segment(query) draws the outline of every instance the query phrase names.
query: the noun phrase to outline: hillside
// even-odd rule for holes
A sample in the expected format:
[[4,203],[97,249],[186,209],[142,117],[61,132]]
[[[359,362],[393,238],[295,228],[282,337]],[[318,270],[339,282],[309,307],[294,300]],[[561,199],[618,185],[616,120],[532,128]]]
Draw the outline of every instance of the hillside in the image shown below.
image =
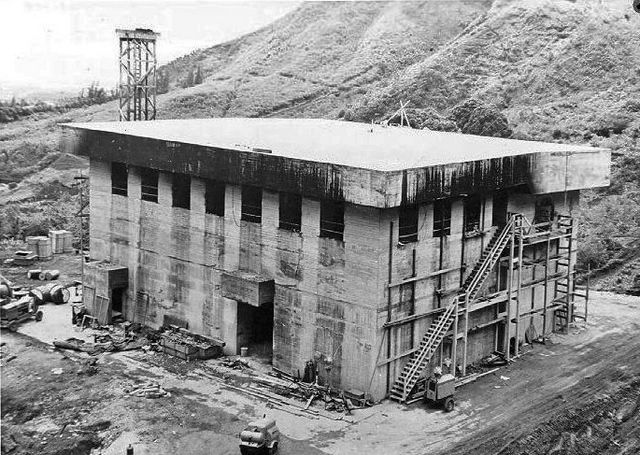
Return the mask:
[[[397,109],[400,100],[410,101],[412,108],[447,116],[455,105],[471,98],[494,105],[507,116],[515,137],[570,142],[587,142],[612,148],[616,153],[612,189],[585,194],[582,213],[584,235],[581,262],[608,272],[622,264],[614,262],[640,234],[640,153],[637,146],[640,133],[640,16],[623,0],[539,0],[435,0],[418,2],[371,2],[307,3],[269,26],[226,43],[193,52],[166,65],[171,91],[159,97],[158,118],[185,118],[227,116],[295,116],[341,118],[366,121],[382,119]],[[69,176],[81,162],[60,155],[58,122],[117,120],[116,103],[107,103],[58,115],[40,114],[8,125],[0,130],[0,205],[8,205],[14,218],[26,210],[37,211],[41,199],[71,192]],[[194,87],[180,88],[187,73],[197,67],[203,71],[204,82]],[[11,233],[16,221],[0,221],[0,235]],[[634,271],[625,282],[633,282]],[[638,260],[630,257],[623,264]],[[15,182],[9,187],[1,182]]]

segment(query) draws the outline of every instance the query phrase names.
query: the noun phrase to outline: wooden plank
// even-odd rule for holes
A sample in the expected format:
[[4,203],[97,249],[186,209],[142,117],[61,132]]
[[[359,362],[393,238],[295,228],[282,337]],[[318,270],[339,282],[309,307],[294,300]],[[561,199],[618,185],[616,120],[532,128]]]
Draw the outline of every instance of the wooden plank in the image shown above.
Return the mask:
[[97,310],[96,313],[96,317],[101,325],[105,325],[110,323],[109,310],[109,305],[110,301],[107,297],[97,295],[95,298]]
[[543,311],[543,323],[542,332],[543,340],[546,334],[547,318],[548,294],[549,275],[550,259],[550,239],[548,239],[546,246],[546,256],[544,276],[544,288]]
[[452,268],[444,269],[429,273],[424,275],[413,277],[408,278],[404,280],[392,283],[388,285],[388,288],[391,288],[399,286],[403,284],[420,281],[430,278],[436,277],[444,274],[460,270],[460,267],[454,267]]
[[383,324],[382,328],[386,329],[392,327],[405,324],[405,323],[414,321],[438,314],[443,312],[447,309],[443,307],[444,308],[439,308],[433,309],[423,313],[416,314],[395,320],[387,322]]
[[389,363],[400,359],[410,355],[414,353],[420,349],[418,348],[413,348],[411,349],[406,351],[402,353],[396,355],[390,358],[385,359],[379,362],[376,366],[378,367],[383,366]]
[[513,260],[514,252],[515,230],[515,224],[513,224],[511,230],[510,249],[510,253],[508,258],[509,264],[507,280],[507,316],[506,314],[507,321],[505,325],[505,346],[504,350],[505,354],[505,358],[508,362],[510,358],[510,343],[511,325],[510,321],[511,317],[512,292],[513,278]]
[[[517,282],[516,305],[516,316],[515,339],[515,355],[518,355],[519,346],[520,324],[520,312],[522,288],[522,267],[520,265],[517,272]],[[518,263],[522,265],[523,255],[523,244],[522,227],[520,227],[521,230],[519,238],[518,247]]]

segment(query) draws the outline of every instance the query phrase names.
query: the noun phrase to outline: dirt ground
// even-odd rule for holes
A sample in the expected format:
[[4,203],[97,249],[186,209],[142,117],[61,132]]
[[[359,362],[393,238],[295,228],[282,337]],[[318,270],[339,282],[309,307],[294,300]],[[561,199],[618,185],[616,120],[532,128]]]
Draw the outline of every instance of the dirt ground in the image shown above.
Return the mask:
[[[249,420],[266,414],[275,417],[284,436],[281,446],[281,454],[441,453],[456,454],[640,454],[640,297],[593,292],[589,308],[589,321],[574,324],[568,335],[553,335],[548,344],[526,347],[525,354],[506,367],[457,389],[457,410],[448,414],[420,403],[406,407],[389,401],[353,412],[350,422],[322,417],[300,417],[267,406],[267,402],[230,387],[250,380],[254,370],[264,369],[257,361],[250,361],[254,369],[246,374],[222,368],[220,360],[187,363],[160,353],[139,351],[100,354],[95,366],[90,365],[88,354],[54,350],[51,343],[54,339],[88,336],[89,332],[72,328],[69,305],[45,305],[43,322],[27,322],[16,333],[3,331],[1,380],[2,454],[122,454],[130,443],[138,454],[239,454],[237,434]],[[172,395],[157,400],[131,396],[126,391],[147,381],[157,382]],[[22,274],[4,269],[0,273],[19,279]],[[58,260],[79,263],[72,256]]]

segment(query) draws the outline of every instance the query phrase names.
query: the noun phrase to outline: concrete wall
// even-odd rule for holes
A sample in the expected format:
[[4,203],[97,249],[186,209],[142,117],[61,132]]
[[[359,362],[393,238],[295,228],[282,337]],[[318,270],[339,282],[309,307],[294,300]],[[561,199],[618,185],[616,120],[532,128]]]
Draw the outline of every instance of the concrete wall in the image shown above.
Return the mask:
[[[441,238],[433,238],[433,205],[423,205],[420,215],[418,242],[403,245],[399,244],[397,227],[398,209],[387,209],[382,214],[383,237],[389,238],[389,222],[394,221],[394,232],[392,244],[392,284],[412,277],[412,262],[415,249],[416,276],[421,277],[440,270],[450,270],[445,273],[415,281],[415,313],[420,314],[449,304],[459,288],[461,280],[466,278],[499,228],[492,225],[493,197],[489,194],[484,197],[484,206],[480,220],[480,233],[473,235],[463,235],[463,202],[460,198],[452,203],[451,235]],[[500,313],[495,305],[470,313],[467,358],[468,363],[476,362],[503,346],[496,346],[499,323],[484,325],[506,315],[506,310]],[[522,192],[512,191],[509,196],[507,210],[524,214],[531,222],[534,217],[537,196]],[[521,290],[519,312],[523,313],[543,307],[544,301],[543,285]],[[574,191],[566,194],[560,193],[545,195],[553,200],[556,213],[569,215],[578,202],[578,192]],[[403,354],[401,328],[396,327],[391,330],[391,348],[387,356],[387,341],[383,341],[379,360]],[[417,346],[432,322],[437,318],[437,314],[430,317],[425,317],[409,324],[414,326],[413,346]],[[542,334],[543,314],[536,314],[521,321],[519,325],[519,339],[524,341],[526,328],[531,324],[538,335]],[[524,266],[522,272],[522,282],[528,282],[544,276],[543,263],[535,266]],[[392,287],[391,292],[391,321],[407,316],[398,307],[400,287]],[[497,276],[500,269],[496,266],[480,291],[479,296],[497,293]],[[541,259],[546,253],[546,243],[525,248],[525,259]],[[372,390],[385,391],[387,366],[377,368]],[[391,363],[390,379],[392,383],[410,357],[406,356]],[[387,319],[386,296],[378,315],[379,341],[383,336],[384,331],[381,327]],[[553,311],[547,311],[546,333],[553,331]],[[552,282],[548,287],[548,301],[555,299],[555,286]],[[463,344],[459,342],[456,363],[462,364]],[[444,356],[448,358],[451,354],[451,346],[447,343],[444,347]],[[435,366],[441,362],[437,352],[430,365]],[[557,270],[555,261],[551,261],[550,274]],[[557,240],[551,251],[552,256],[557,254]],[[510,336],[515,336],[516,326],[512,323]],[[514,302],[511,309],[512,318],[517,313]],[[441,297],[435,294],[439,288]],[[388,264],[381,268],[388,270]],[[464,327],[461,319],[460,330]],[[516,277],[514,273],[514,290]]]
[[[228,353],[238,353],[246,327],[238,327],[239,303],[221,296],[221,272],[240,269],[262,274],[275,279],[273,365],[289,374],[303,373],[306,361],[313,359],[319,363],[321,380],[335,387],[368,389],[376,399],[383,397],[387,389],[387,366],[376,367],[376,362],[404,353],[408,331],[413,324],[411,345],[416,346],[436,316],[422,318],[405,327],[391,329],[391,346],[389,351],[382,327],[388,317],[388,298],[391,302],[391,321],[406,316],[406,309],[399,308],[399,287],[389,287],[389,256],[391,252],[391,283],[398,283],[412,276],[414,251],[416,276],[422,276],[443,270],[447,271],[415,282],[415,313],[419,314],[448,305],[498,228],[492,226],[492,196],[486,195],[479,235],[465,236],[463,232],[463,199],[452,201],[451,235],[441,238],[433,238],[433,209],[431,203],[420,206],[418,241],[404,245],[398,243],[398,208],[384,209],[346,204],[344,242],[319,237],[320,202],[303,197],[301,233],[278,229],[278,193],[263,191],[262,224],[241,221],[241,187],[236,185],[226,185],[224,217],[206,214],[204,208],[204,181],[192,178],[190,210],[171,207],[171,180],[168,174],[160,173],[158,204],[140,200],[140,178],[135,168],[130,168],[128,197],[111,195],[110,163],[91,160],[91,256],[128,266],[130,277],[124,308],[127,319],[153,326],[162,325],[165,315],[187,321],[191,330],[226,340]],[[494,351],[497,324],[470,333],[467,356],[470,363]],[[507,210],[523,213],[531,220],[534,216],[535,196],[524,193],[511,193]],[[567,212],[577,201],[577,192],[570,192],[564,208],[564,193],[551,194],[558,212]],[[469,328],[497,318],[495,307],[472,313]],[[521,311],[542,303],[542,292],[521,295]],[[389,375],[391,385],[409,356],[390,364]],[[494,292],[498,271],[488,281],[483,292]],[[541,316],[534,316],[531,322],[541,330]],[[520,328],[522,338],[526,328],[523,321]],[[444,355],[451,355],[446,345]]]
[[91,257],[129,266],[129,285],[123,308],[128,319],[155,327],[162,325],[165,315],[186,321],[192,331],[225,339],[227,352],[235,353],[239,351],[238,334],[247,331],[237,327],[239,304],[220,295],[221,271],[240,269],[259,273],[275,279],[274,332],[274,366],[290,373],[302,372],[306,361],[314,359],[331,368],[321,368],[321,379],[335,386],[365,389],[375,358],[376,314],[381,277],[377,275],[382,254],[379,238],[379,209],[346,204],[344,242],[319,237],[319,201],[303,198],[301,233],[278,229],[278,193],[263,191],[262,224],[240,221],[241,187],[234,185],[226,185],[224,218],[204,213],[204,181],[192,178],[190,210],[172,207],[170,174],[160,173],[158,204],[140,200],[140,179],[136,168],[130,168],[128,197],[111,194],[110,163],[91,160]]

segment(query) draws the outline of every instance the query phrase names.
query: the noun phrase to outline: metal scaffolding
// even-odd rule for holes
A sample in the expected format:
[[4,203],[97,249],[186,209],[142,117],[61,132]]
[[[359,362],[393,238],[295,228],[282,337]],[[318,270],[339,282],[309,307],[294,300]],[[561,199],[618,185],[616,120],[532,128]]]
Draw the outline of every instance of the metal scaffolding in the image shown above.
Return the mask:
[[120,72],[119,93],[119,121],[155,120],[156,116],[156,95],[157,91],[156,60],[156,39],[161,35],[150,30],[140,28],[133,30],[116,29],[119,40],[119,68]]

